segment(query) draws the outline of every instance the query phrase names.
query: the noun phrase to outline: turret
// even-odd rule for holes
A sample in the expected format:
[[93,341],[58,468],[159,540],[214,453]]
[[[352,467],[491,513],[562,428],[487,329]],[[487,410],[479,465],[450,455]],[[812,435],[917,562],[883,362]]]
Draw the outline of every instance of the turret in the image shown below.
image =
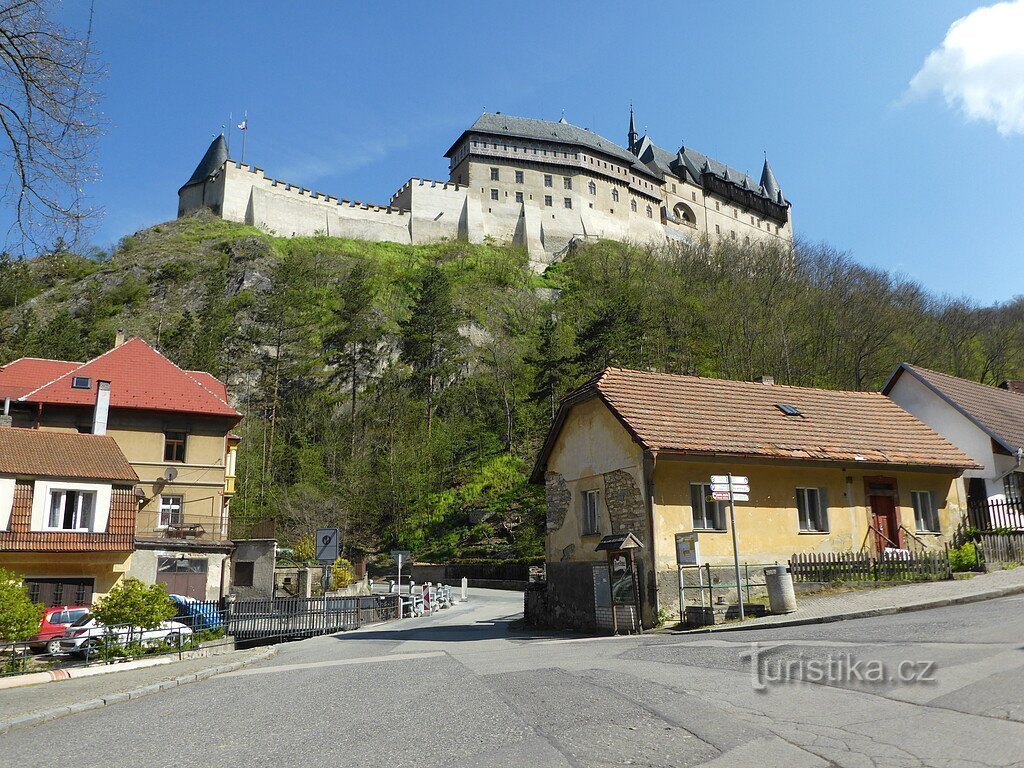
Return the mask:
[[767,159],[765,157],[760,183],[769,198],[780,203],[784,204],[784,198],[778,183]]
[[219,173],[225,163],[229,158],[227,144],[222,133],[212,141],[203,157],[188,181],[182,187],[179,192],[194,184],[204,183]]

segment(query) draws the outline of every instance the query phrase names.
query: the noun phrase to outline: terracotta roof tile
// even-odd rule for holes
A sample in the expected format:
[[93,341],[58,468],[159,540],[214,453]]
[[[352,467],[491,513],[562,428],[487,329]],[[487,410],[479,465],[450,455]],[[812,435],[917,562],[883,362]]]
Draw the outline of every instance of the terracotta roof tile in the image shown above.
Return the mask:
[[[111,381],[111,408],[121,408],[216,415],[240,419],[241,415],[227,403],[225,385],[208,373],[183,371],[141,339],[136,337],[83,364],[63,371],[54,365],[53,375],[37,380],[33,389],[18,395],[18,399],[25,402],[91,406],[95,403],[95,383],[100,380]],[[89,389],[76,389],[71,386],[74,377],[89,377],[92,385]],[[6,384],[7,367],[0,372],[0,389]]]
[[1024,399],[1020,392],[990,386],[912,365],[903,362],[897,369],[882,391],[888,393],[902,373],[908,372],[960,411],[1012,454],[1024,445]]
[[9,398],[15,399],[25,394],[39,386],[43,383],[48,382],[82,365],[81,363],[25,357],[15,360],[0,368],[0,399]]
[[0,427],[0,474],[75,479],[107,480],[134,483],[138,481],[138,477],[112,437],[10,427]]
[[[951,443],[880,393],[828,390],[626,370],[611,367],[565,398],[563,408],[597,395],[611,408],[642,446],[650,450],[695,454],[872,463],[961,468],[976,467],[975,463]],[[793,406],[801,415],[786,415],[778,406]]]

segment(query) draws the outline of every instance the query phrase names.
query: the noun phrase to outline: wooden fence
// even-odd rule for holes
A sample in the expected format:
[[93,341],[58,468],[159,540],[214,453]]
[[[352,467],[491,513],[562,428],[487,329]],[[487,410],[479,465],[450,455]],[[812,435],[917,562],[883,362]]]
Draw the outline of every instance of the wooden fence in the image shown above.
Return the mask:
[[1015,533],[1002,535],[996,534],[986,534],[982,533],[977,536],[977,544],[980,548],[983,561],[986,565],[997,564],[1024,563],[1024,533]]
[[795,553],[789,563],[794,582],[897,581],[936,580],[953,578],[947,549],[918,552],[902,552],[876,557],[868,552],[816,553]]

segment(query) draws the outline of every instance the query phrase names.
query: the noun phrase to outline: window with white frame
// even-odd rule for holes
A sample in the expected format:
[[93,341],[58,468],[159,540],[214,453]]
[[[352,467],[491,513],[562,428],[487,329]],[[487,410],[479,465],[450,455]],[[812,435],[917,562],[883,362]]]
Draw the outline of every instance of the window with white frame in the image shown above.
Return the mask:
[[712,487],[708,484],[693,483],[690,487],[690,492],[693,526],[694,530],[713,530],[720,531],[726,529],[725,522],[726,502],[712,500]]
[[600,533],[599,522],[599,490],[589,490],[583,492],[582,497],[583,531],[583,535],[591,535]]
[[160,496],[159,519],[158,526],[161,528],[166,528],[172,525],[179,525],[183,523],[183,496]]
[[86,491],[53,489],[50,495],[50,505],[47,528],[53,530],[82,531],[92,531],[96,498],[96,493]]
[[827,532],[828,528],[826,495],[823,489],[815,488],[797,488],[796,492],[799,526],[800,532]]
[[911,494],[915,517],[916,528],[918,532],[939,532],[940,528],[936,506],[931,492],[925,491],[912,491]]

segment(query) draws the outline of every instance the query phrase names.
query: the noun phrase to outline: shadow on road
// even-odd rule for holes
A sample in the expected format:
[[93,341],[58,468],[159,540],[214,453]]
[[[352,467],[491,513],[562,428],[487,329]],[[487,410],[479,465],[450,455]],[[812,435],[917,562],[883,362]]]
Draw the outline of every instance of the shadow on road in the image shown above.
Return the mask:
[[399,620],[381,628],[371,630],[337,634],[331,637],[340,640],[380,640],[402,642],[416,641],[425,642],[476,642],[493,639],[502,639],[523,641],[551,636],[515,627],[523,619],[520,612],[483,621],[457,624],[444,624],[420,623],[422,619],[415,618]]

